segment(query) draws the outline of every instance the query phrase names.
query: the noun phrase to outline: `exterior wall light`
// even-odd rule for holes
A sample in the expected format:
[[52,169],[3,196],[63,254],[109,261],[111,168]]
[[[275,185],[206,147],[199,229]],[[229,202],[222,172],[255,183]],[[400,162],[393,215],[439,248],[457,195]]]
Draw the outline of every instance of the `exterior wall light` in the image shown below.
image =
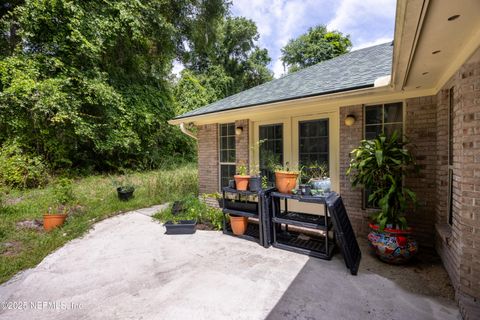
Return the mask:
[[241,135],[243,132],[243,127],[241,126],[237,127],[236,126],[235,133],[237,135]]
[[355,123],[356,119],[354,115],[350,114],[348,115],[347,115],[344,121],[345,121],[345,125],[349,127],[353,125]]

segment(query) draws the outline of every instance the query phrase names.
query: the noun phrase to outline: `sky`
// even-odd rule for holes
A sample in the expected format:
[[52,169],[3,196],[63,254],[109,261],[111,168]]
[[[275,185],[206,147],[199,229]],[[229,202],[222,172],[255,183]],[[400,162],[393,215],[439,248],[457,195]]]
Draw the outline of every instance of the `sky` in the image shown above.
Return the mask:
[[280,59],[281,49],[291,38],[295,38],[304,33],[311,27],[320,24],[326,24],[328,30],[337,30],[350,35],[353,45],[353,50],[391,41],[393,38],[396,0],[233,0],[233,5],[231,9],[232,15],[247,17],[256,23],[260,36],[259,43],[261,47],[267,48],[272,59],[270,67],[277,77],[284,73],[283,66]]
[[[284,72],[283,66],[280,59],[281,49],[289,40],[307,32],[309,28],[319,24],[326,24],[328,30],[337,30],[350,35],[354,50],[393,40],[395,12],[396,0],[234,0],[231,9],[232,16],[243,16],[253,20],[256,24],[260,35],[259,44],[262,48],[267,48],[272,61],[269,67],[274,73],[275,77],[280,77]],[[183,68],[176,63],[173,70],[176,74]]]

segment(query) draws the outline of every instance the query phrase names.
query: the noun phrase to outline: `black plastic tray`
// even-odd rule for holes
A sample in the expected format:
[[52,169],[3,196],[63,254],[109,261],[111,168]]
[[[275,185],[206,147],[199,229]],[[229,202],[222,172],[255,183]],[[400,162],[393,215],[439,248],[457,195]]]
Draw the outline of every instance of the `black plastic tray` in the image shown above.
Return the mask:
[[272,222],[278,223],[289,224],[307,228],[311,228],[323,230],[327,230],[330,223],[330,219],[331,218],[327,217],[327,225],[325,225],[325,217],[320,215],[316,215],[297,212],[290,211],[286,213],[283,212],[272,218]]
[[288,232],[282,231],[284,232],[278,232],[276,236],[276,242],[273,243],[273,246],[279,248],[295,252],[300,253],[319,258],[329,260],[332,258],[334,246],[333,242],[329,240],[328,253],[326,250],[325,241],[328,240],[324,237],[316,237],[308,236],[308,239],[303,239],[299,233],[290,231]]
[[166,234],[172,235],[175,234],[194,234],[196,231],[196,220],[181,220],[176,223],[174,223],[171,221],[167,221],[164,225],[166,228]]

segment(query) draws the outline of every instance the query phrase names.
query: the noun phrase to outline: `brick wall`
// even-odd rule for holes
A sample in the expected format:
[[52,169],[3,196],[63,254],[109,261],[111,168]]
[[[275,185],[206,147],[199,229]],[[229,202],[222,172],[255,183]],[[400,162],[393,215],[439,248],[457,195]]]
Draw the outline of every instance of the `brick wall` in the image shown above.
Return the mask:
[[244,128],[241,134],[236,136],[236,161],[237,165],[239,164],[243,164],[248,166],[249,160],[249,120],[238,120],[234,123],[236,128],[240,127]]
[[[447,122],[442,116],[449,116],[446,107],[448,103],[448,89],[454,87],[453,156],[453,171],[454,175],[453,190],[453,222],[451,226],[442,222],[446,216],[447,208],[445,202],[439,202],[436,211],[438,223],[437,228],[439,235],[437,239],[437,248],[446,266],[456,290],[461,310],[465,317],[471,319],[480,318],[480,157],[480,48],[459,70],[437,95],[439,100],[438,109],[438,126],[439,143],[446,143],[446,139],[441,131]],[[446,163],[444,159],[447,154],[445,149],[439,145],[437,152],[438,170],[440,174],[437,179],[438,191],[438,198],[441,198],[444,191],[443,185],[447,182],[445,177]]]
[[198,127],[198,163],[199,185],[199,194],[218,192],[219,179],[218,164],[218,124],[209,124],[207,125],[202,125]]
[[417,194],[418,204],[417,208],[411,212],[407,217],[410,226],[414,228],[415,234],[421,246],[434,247],[434,233],[436,198],[435,187],[436,189],[436,155],[435,151],[436,147],[437,132],[436,123],[436,96],[428,96],[409,99],[406,102],[405,134],[407,139],[410,143],[409,149],[415,157],[420,170],[418,174],[408,176],[405,180],[405,185],[413,190]]
[[[414,190],[417,194],[420,206],[417,210],[408,215],[409,225],[413,227],[420,244],[425,247],[434,247],[434,228],[436,197],[435,192],[435,172],[436,156],[432,149],[436,144],[436,109],[435,96],[410,99],[406,103],[406,114],[405,125],[407,138],[412,141],[416,147],[411,149],[421,168],[420,176],[406,179],[406,185]],[[362,193],[360,189],[353,189],[345,172],[349,166],[350,156],[349,152],[358,146],[363,137],[363,105],[340,107],[340,119],[344,119],[349,114],[355,115],[356,121],[353,126],[347,127],[342,120],[340,126],[340,191],[344,200],[352,224],[358,236],[365,236],[368,232],[368,218],[373,210],[362,210]]]
[[[344,174],[349,166],[350,158],[350,151],[357,147],[363,138],[363,109],[362,105],[355,105],[340,108],[340,166],[340,191],[351,222],[357,236],[365,236],[368,232],[368,219],[369,213],[365,210],[362,209],[362,194],[361,190],[352,188],[350,182],[350,178]],[[356,120],[354,124],[349,127],[345,125],[343,119],[350,114],[355,116]]]

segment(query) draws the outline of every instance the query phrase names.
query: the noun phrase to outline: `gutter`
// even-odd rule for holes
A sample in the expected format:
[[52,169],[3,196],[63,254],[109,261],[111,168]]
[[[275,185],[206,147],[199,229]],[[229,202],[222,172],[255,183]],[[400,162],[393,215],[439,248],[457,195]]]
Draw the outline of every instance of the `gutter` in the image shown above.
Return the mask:
[[179,125],[181,132],[190,137],[196,140],[198,140],[197,136],[192,132],[188,130],[185,126],[185,123],[183,122],[179,124]]

